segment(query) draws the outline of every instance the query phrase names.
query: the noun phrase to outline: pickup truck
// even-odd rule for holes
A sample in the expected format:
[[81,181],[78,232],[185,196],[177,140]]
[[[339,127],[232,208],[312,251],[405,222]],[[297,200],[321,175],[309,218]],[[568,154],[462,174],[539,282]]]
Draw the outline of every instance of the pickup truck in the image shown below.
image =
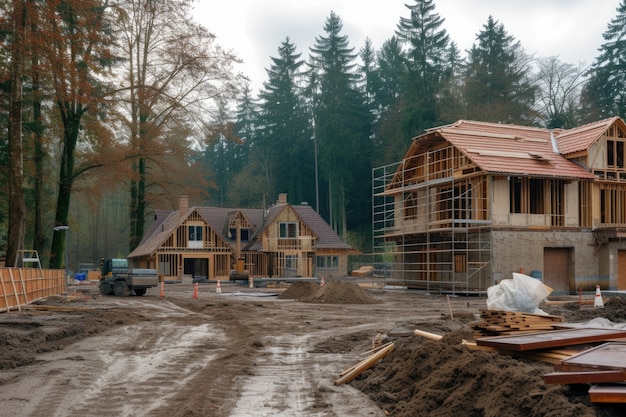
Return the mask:
[[100,294],[105,295],[128,296],[132,293],[139,296],[144,296],[148,288],[159,286],[159,280],[155,269],[146,269],[130,268],[127,259],[119,258],[102,258],[100,265],[101,272],[100,285]]

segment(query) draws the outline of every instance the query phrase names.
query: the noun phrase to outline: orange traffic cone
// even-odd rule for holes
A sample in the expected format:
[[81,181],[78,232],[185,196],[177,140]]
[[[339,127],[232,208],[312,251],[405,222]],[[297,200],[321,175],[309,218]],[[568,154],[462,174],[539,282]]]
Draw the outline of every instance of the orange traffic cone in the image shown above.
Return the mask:
[[325,282],[324,280],[324,276],[322,274],[320,286],[324,286]]
[[194,286],[194,289],[193,298],[196,299],[198,298],[198,282],[196,282]]
[[164,286],[164,282],[161,282],[160,295],[160,297],[164,297],[165,295]]
[[216,294],[220,294],[221,293],[221,289],[220,280],[217,280],[216,290]]
[[604,307],[604,305],[601,293],[600,287],[598,284],[596,287],[596,293],[594,303],[594,307]]

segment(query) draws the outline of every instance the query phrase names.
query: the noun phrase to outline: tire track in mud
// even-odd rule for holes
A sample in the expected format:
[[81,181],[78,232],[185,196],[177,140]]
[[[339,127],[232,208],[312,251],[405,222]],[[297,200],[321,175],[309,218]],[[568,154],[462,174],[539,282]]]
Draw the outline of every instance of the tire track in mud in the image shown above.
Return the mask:
[[[229,415],[233,417],[265,416],[290,417],[300,416],[315,417],[325,417],[359,415],[378,415],[374,410],[378,408],[364,395],[348,385],[334,386],[334,380],[343,365],[353,359],[359,361],[358,354],[332,353],[315,353],[315,345],[334,337],[380,329],[380,323],[368,323],[343,327],[341,323],[341,315],[337,314],[335,319],[324,322],[315,322],[315,334],[306,332],[308,326],[300,326],[301,334],[267,334],[265,346],[256,358],[253,376],[246,377],[239,400]],[[302,312],[301,320],[306,321],[307,313]],[[302,306],[305,312],[310,306]],[[380,416],[384,415],[381,409]]]
[[[206,368],[219,352],[223,334],[208,323],[205,317],[171,304],[155,304],[151,302],[142,302],[137,308],[154,318],[149,322],[119,327],[113,332],[86,339],[60,353],[42,355],[43,361],[33,368],[34,372],[45,372],[42,376],[47,392],[30,411],[28,404],[22,415],[41,416],[151,416],[199,372]],[[79,362],[81,366],[65,366],[69,362]],[[195,316],[196,320],[190,320],[189,316]],[[2,390],[10,388],[5,385]]]

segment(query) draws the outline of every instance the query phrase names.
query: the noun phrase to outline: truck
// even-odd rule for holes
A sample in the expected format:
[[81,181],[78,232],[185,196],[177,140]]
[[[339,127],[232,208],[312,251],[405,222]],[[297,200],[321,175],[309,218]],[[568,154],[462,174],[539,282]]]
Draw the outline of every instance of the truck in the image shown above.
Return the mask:
[[128,260],[123,258],[102,258],[100,264],[101,276],[99,285],[101,294],[105,295],[128,296],[132,293],[139,296],[144,296],[148,288],[159,286],[159,282],[156,269],[148,269],[130,268]]

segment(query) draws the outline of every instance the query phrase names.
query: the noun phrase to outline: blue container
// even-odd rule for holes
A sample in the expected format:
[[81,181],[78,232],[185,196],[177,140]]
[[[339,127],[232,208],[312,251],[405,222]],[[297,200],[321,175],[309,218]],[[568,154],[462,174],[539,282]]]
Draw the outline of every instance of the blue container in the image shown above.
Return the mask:
[[542,279],[542,271],[532,270],[530,276],[537,279],[541,281]]

